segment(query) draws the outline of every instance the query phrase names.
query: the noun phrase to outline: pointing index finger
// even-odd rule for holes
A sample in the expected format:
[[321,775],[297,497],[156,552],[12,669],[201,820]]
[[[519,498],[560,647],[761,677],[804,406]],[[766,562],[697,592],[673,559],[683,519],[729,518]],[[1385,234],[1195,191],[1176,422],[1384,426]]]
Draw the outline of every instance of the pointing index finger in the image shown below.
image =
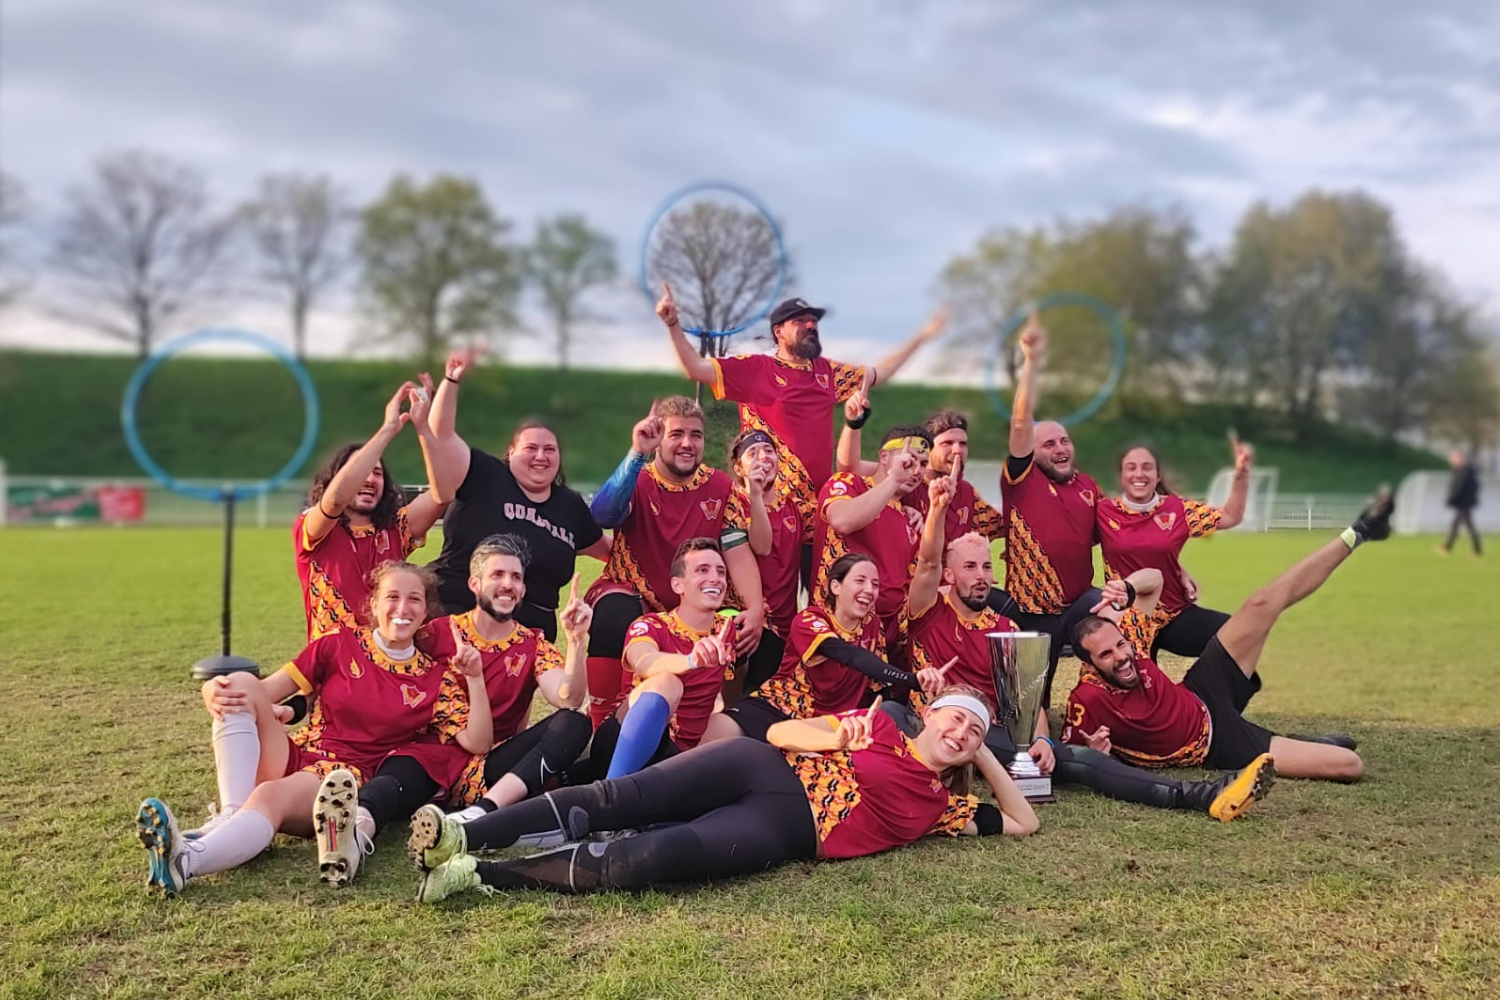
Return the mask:
[[867,711],[866,718],[872,722],[882,702],[882,695],[877,695]]
[[575,602],[579,599],[578,588],[580,580],[580,574],[575,572],[571,582],[570,593],[570,601]]

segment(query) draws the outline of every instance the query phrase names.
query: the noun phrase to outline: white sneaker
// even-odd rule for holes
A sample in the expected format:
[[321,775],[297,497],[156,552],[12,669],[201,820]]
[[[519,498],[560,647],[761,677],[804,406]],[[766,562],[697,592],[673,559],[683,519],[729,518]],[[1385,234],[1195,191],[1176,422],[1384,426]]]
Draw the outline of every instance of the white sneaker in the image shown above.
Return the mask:
[[358,868],[362,853],[373,853],[373,844],[357,835],[356,827],[358,781],[350,770],[339,768],[330,773],[323,781],[316,796],[312,816],[318,850],[320,879],[336,887],[347,885],[353,878]]
[[220,811],[214,803],[209,803],[208,808],[208,819],[199,827],[192,830],[185,831],[180,835],[186,840],[194,840],[202,838],[226,822],[239,811],[236,807]]

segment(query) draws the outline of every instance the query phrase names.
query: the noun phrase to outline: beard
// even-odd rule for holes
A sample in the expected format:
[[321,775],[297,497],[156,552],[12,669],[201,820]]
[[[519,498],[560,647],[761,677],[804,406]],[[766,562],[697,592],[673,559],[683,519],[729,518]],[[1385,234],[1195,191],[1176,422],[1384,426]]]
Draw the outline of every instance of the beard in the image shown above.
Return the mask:
[[789,353],[802,360],[809,361],[819,358],[823,352],[819,336],[812,332],[798,337],[796,341],[788,347]]
[[1034,463],[1049,480],[1059,484],[1065,484],[1071,481],[1077,473],[1076,468],[1064,473],[1057,470],[1050,462],[1038,460]]
[[378,508],[382,495],[378,495],[372,499],[366,500],[361,497],[357,496],[348,504],[348,509],[362,515],[369,516]]
[[681,459],[674,455],[669,457],[663,456],[662,462],[674,475],[685,478],[692,476],[701,465],[701,458],[692,461],[685,468],[681,463]]
[[479,609],[498,623],[504,623],[510,621],[514,618],[515,608],[520,602],[516,599],[515,604],[510,611],[502,611],[487,597],[483,595],[476,595],[476,604]]
[[989,592],[987,587],[980,593],[980,588],[971,588],[967,595],[961,594],[957,595],[962,604],[971,611],[978,612],[986,609]]

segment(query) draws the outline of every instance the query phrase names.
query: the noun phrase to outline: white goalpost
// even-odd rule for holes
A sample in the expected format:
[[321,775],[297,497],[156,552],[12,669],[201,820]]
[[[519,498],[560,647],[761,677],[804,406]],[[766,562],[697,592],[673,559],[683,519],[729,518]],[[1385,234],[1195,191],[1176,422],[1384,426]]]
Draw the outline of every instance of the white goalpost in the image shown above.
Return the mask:
[[[1263,532],[1269,530],[1273,519],[1279,476],[1278,469],[1252,467],[1244,519],[1234,530],[1259,531]],[[1206,502],[1213,506],[1221,507],[1226,503],[1229,496],[1235,471],[1231,466],[1218,471],[1212,479],[1207,493]]]
[[[1446,533],[1452,522],[1453,512],[1446,504],[1451,473],[1444,471],[1423,471],[1409,474],[1400,482],[1395,498],[1396,506],[1392,526],[1399,534]],[[1473,510],[1473,520],[1481,534],[1500,533],[1500,477],[1480,476],[1480,505]]]

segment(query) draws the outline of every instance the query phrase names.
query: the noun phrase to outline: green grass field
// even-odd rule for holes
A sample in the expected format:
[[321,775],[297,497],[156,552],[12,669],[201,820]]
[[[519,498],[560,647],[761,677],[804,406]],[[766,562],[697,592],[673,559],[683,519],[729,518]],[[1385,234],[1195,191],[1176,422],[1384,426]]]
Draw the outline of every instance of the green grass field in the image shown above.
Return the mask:
[[[219,535],[211,530],[12,530],[3,535],[0,743],[0,997],[735,997],[944,997],[1489,997],[1500,970],[1500,839],[1489,819],[1500,811],[1500,747],[1492,631],[1500,561],[1435,557],[1432,539],[1399,539],[1361,549],[1322,592],[1284,616],[1261,663],[1267,687],[1250,714],[1283,731],[1347,730],[1359,738],[1369,777],[1356,787],[1284,782],[1247,819],[1225,826],[1196,815],[1156,812],[1064,788],[1032,839],[934,842],[855,862],[796,865],[731,883],[591,898],[473,894],[427,909],[410,902],[417,881],[402,848],[404,825],[388,830],[353,888],[336,893],[317,882],[312,844],[284,839],[244,869],[197,881],[176,901],[148,897],[132,818],[143,795],[160,795],[192,823],[215,795],[207,720],[187,667],[217,647]],[[303,624],[286,531],[244,531],[237,553],[236,649],[273,668],[299,648]],[[1187,551],[1208,605],[1228,608],[1324,537],[1289,533],[1196,542]]]

